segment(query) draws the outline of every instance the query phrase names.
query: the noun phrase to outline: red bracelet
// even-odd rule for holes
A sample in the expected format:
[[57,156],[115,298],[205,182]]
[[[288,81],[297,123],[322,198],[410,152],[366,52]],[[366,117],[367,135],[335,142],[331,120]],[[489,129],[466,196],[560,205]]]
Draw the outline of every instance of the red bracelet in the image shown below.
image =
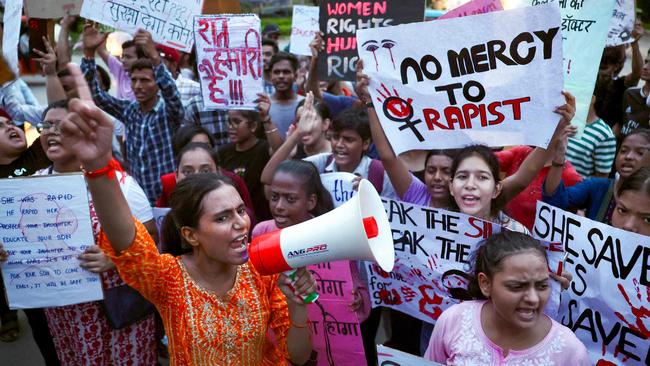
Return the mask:
[[[106,175],[109,180],[115,179],[115,172],[116,170],[122,173],[124,172],[121,166],[118,161],[113,158],[109,162],[106,166],[97,170],[93,171],[87,171],[82,168],[85,178],[92,179]],[[123,173],[120,183],[124,183],[125,177]]]

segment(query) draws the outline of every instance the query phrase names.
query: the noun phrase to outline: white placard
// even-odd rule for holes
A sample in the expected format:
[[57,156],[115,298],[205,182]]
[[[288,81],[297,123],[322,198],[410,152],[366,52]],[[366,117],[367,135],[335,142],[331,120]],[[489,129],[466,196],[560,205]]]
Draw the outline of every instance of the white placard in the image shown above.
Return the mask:
[[5,6],[3,21],[3,35],[2,52],[6,62],[9,67],[17,77],[19,75],[18,60],[18,45],[20,34],[21,18],[23,5],[22,0],[7,0]]
[[193,17],[201,13],[202,0],[84,0],[81,12],[81,16],[132,34],[139,28],[149,31],[152,35],[154,41],[185,52],[190,52],[194,41],[192,33]]
[[614,46],[631,43],[633,42],[632,33],[635,23],[635,7],[634,0],[616,0],[616,2],[608,32],[606,46]]
[[650,358],[650,237],[618,229],[562,210],[538,201],[535,224],[533,232],[535,237],[563,245],[567,254],[566,270],[574,275],[569,290],[563,292],[558,321],[572,329],[588,350],[592,363],[596,365],[647,365]]
[[231,14],[197,16],[194,20],[194,34],[197,52],[197,64],[201,85],[204,107],[209,110],[222,109],[257,109],[258,93],[263,93],[263,74],[261,52],[260,20],[257,15],[251,14],[232,15]]
[[26,13],[29,18],[52,19],[56,19],[64,17],[66,14],[75,15],[79,15],[81,10],[82,0],[25,0],[25,9]]
[[[466,275],[470,261],[470,256],[481,241],[504,229],[499,225],[464,214],[382,198],[388,217],[395,247],[395,265],[391,273],[386,273],[373,263],[365,263],[368,275],[368,286],[372,307],[389,307],[430,323],[434,323],[445,309],[459,302],[452,294],[467,288],[468,281]],[[558,273],[564,253],[561,248],[556,245],[542,242],[548,254],[549,268]],[[559,283],[551,281],[551,296],[543,311],[554,318],[558,312],[560,293]]]
[[311,56],[311,51],[309,45],[319,31],[319,6],[307,6],[295,5],[293,8],[293,12],[291,33],[290,42],[290,52],[297,55],[304,55]]
[[562,95],[562,39],[559,10],[555,4],[428,22],[407,24],[376,29],[364,29],[357,32],[359,55],[364,61],[364,72],[370,76],[369,90],[382,126],[396,154],[415,149],[456,148],[478,143],[490,146],[519,145],[547,146],[560,118],[553,110],[564,103]]
[[353,189],[352,182],[359,177],[351,173],[343,172],[334,172],[332,173],[325,173],[320,175],[324,187],[330,192],[335,208],[340,206],[354,196],[357,192]]
[[9,254],[8,261],[2,265],[2,273],[10,308],[36,308],[60,306],[99,300],[103,298],[100,276],[82,269],[77,258],[86,248],[95,244],[89,211],[88,194],[83,174],[74,174],[28,178],[0,179],[0,238]]
[[426,360],[422,358],[381,345],[377,345],[378,366],[442,366],[442,364]]

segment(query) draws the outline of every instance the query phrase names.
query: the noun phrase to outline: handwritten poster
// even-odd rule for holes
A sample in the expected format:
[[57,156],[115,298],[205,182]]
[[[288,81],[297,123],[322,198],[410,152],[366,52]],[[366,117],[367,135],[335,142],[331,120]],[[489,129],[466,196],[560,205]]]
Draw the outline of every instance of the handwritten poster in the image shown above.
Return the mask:
[[263,92],[263,74],[261,52],[260,19],[256,15],[249,14],[241,15],[213,15],[197,16],[194,21],[194,28],[197,52],[197,64],[201,86],[204,105],[207,110],[224,109],[256,109],[257,94]]
[[1,268],[10,308],[37,308],[68,305],[103,299],[103,295],[99,275],[86,271],[79,266],[78,256],[95,243],[92,232],[87,191],[82,174],[30,178],[0,179],[0,239],[9,254],[8,260]]
[[141,28],[150,32],[154,41],[185,52],[190,52],[194,41],[192,34],[193,17],[201,13],[202,0],[84,0],[81,10],[81,16],[88,19],[110,26],[129,33],[134,33],[137,29]]
[[442,366],[441,364],[431,361],[426,360],[422,358],[381,345],[377,345],[378,366]]
[[563,292],[558,321],[572,329],[576,335],[586,346],[592,362],[598,366],[621,365],[648,365],[650,360],[650,237],[625,231],[569,213],[538,201],[533,235],[541,239],[561,243],[568,254],[566,261],[566,270],[574,275],[569,290]]
[[[356,32],[360,56],[364,62],[364,72],[370,76],[369,90],[383,129],[396,153],[417,149],[457,148],[478,143],[490,146],[521,145],[547,146],[560,118],[554,111],[556,107],[563,104],[561,67],[562,59],[560,20],[557,6],[549,5],[543,7],[518,9],[436,21],[401,25],[380,29],[367,29]],[[413,37],[414,34],[429,34],[431,37]],[[509,25],[495,27],[495,23]]]
[[576,138],[580,137],[585,126],[589,107],[592,97],[599,66],[613,12],[615,0],[509,0],[507,3],[509,7],[535,6],[548,7],[549,2],[559,6],[562,20],[563,56],[564,89],[572,93],[576,99],[576,112],[572,124],[579,128]]
[[503,10],[503,8],[500,0],[474,0],[451,10],[446,13],[442,16],[436,19],[443,19],[460,17],[488,13],[490,12]]
[[66,14],[75,15],[79,15],[81,10],[82,0],[25,0],[25,9],[28,17],[30,18],[53,19],[63,18]]
[[304,55],[311,56],[311,51],[309,45],[319,31],[319,8],[316,6],[310,6],[294,5],[293,9],[292,24],[290,42],[290,52],[297,55]]
[[355,69],[358,58],[356,32],[363,29],[384,27],[393,25],[423,21],[425,0],[402,0],[398,1],[378,0],[359,0],[355,1],[321,0],[319,16],[320,30],[324,33],[325,51],[318,59],[319,80],[340,79],[354,81],[356,77]]
[[351,274],[349,261],[339,261],[310,266],[308,268],[316,281],[319,295],[318,301],[309,305],[308,309],[313,348],[318,352],[318,366],[355,366],[364,365],[366,361],[358,318],[356,313],[350,311],[349,306],[353,299],[352,291],[354,287]]
[[633,42],[632,33],[635,23],[635,0],[616,0],[611,21],[607,35],[606,46],[616,46]]
[[342,172],[336,172],[334,173],[325,173],[320,175],[324,187],[330,192],[335,208],[340,206],[354,196],[356,192],[353,188],[352,181],[359,178],[352,173]]
[[[373,263],[367,263],[368,277],[368,286],[373,307],[382,306],[395,309],[432,324],[447,307],[460,302],[451,295],[467,288],[468,280],[462,273],[467,273],[470,255],[481,241],[502,230],[499,225],[464,214],[391,200],[383,199],[392,231],[395,251],[395,266],[392,272],[386,273]],[[549,257],[549,266],[556,273],[564,253],[559,246],[541,243],[546,246]],[[556,299],[547,305],[545,313],[556,316],[559,304],[559,285],[553,281],[551,298]]]
[[18,62],[18,44],[20,35],[21,19],[23,4],[22,0],[6,0],[3,18],[3,26],[2,53],[9,68],[13,73],[15,75],[19,75]]

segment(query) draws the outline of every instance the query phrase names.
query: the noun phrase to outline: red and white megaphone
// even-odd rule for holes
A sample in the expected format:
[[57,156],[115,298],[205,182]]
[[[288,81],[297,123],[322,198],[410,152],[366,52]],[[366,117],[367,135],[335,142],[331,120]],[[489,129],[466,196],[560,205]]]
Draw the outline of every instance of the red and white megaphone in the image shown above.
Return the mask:
[[249,246],[249,256],[252,263],[260,274],[267,275],[279,273],[314,264],[339,260],[368,260],[376,262],[386,272],[392,271],[395,258],[393,241],[390,225],[380,197],[371,183],[363,178],[360,182],[357,194],[338,208],[320,216],[299,224],[259,236],[253,239]]

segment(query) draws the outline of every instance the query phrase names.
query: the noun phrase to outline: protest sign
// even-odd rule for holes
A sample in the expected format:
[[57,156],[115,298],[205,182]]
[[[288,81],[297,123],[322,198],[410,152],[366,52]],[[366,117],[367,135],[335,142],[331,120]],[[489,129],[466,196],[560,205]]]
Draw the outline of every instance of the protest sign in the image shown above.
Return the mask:
[[490,12],[503,10],[503,8],[500,0],[474,0],[451,10],[446,13],[442,16],[436,19],[443,19],[460,17],[488,13]]
[[431,361],[426,360],[422,358],[381,345],[377,345],[378,366],[432,366],[441,365],[441,364]]
[[140,28],[150,32],[154,41],[185,52],[190,52],[194,41],[192,34],[193,18],[201,12],[202,0],[159,0],[155,1],[147,0],[84,0],[81,10],[81,16],[132,34]]
[[204,107],[209,110],[220,109],[256,109],[257,94],[263,92],[263,76],[261,52],[260,20],[256,15],[250,14],[240,15],[215,15],[197,16],[194,20],[195,37],[197,53],[197,64],[201,85]]
[[567,252],[566,270],[573,274],[573,280],[568,291],[563,292],[558,321],[572,329],[576,335],[587,347],[592,362],[597,365],[648,365],[650,361],[650,310],[648,306],[650,299],[650,237],[621,230],[559,209],[538,201],[535,225],[532,233],[540,239],[560,243]]
[[[369,90],[381,124],[396,154],[415,149],[455,148],[478,143],[494,146],[525,144],[546,147],[560,118],[554,111],[557,106],[563,104],[561,67],[562,55],[559,12],[555,5],[537,8],[525,8],[429,22],[401,25],[379,29],[364,29],[357,32],[360,57],[364,60],[365,73],[370,76]],[[413,37],[418,34],[430,34],[432,37]]]
[[316,281],[319,297],[318,301],[309,305],[308,310],[313,347],[318,353],[318,365],[339,366],[358,366],[366,363],[365,356],[359,323],[356,313],[350,311],[349,306],[354,298],[351,292],[354,288],[350,269],[351,261],[337,261],[307,266]]
[[26,13],[29,18],[54,19],[63,18],[66,14],[75,15],[79,15],[81,10],[82,0],[49,0],[45,1],[41,0],[25,0],[25,9]]
[[423,21],[425,0],[402,0],[398,1],[374,0],[341,1],[337,0],[321,0],[320,4],[319,19],[320,29],[324,34],[324,43],[325,49],[321,54],[318,60],[318,72],[320,80],[339,79],[354,81],[356,76],[355,69],[358,58],[355,32],[362,29],[383,27],[393,25]]
[[18,46],[20,34],[21,20],[23,5],[22,0],[6,0],[3,18],[3,28],[2,53],[9,68],[13,73],[15,75],[19,75],[18,62]]
[[351,173],[343,172],[337,172],[333,173],[325,173],[320,175],[324,187],[330,192],[335,208],[340,206],[354,196],[356,192],[353,188],[352,182],[357,176]]
[[0,223],[0,239],[9,255],[8,261],[2,266],[2,273],[10,307],[14,309],[21,308],[38,308],[68,305],[103,299],[103,294],[99,275],[82,269],[77,258],[87,248],[95,244],[90,218],[87,188],[82,174],[6,179],[0,180],[0,214],[3,218]]
[[633,42],[632,33],[635,23],[635,0],[616,0],[612,18],[607,35],[606,46],[616,46]]
[[576,138],[580,137],[585,126],[590,103],[592,97],[604,45],[612,16],[615,0],[509,0],[507,3],[509,8],[516,7],[538,6],[547,7],[551,3],[559,5],[562,21],[562,32],[564,88],[576,97],[576,113],[571,123],[579,128]]
[[319,26],[319,8],[316,6],[307,6],[295,5],[293,8],[292,25],[290,43],[290,52],[297,55],[306,55],[311,56],[311,51],[309,45],[316,34],[320,31]]
[[[499,225],[464,214],[428,207],[420,206],[383,198],[384,204],[391,226],[395,250],[395,265],[393,271],[389,273],[382,271],[377,265],[370,263],[366,264],[368,275],[368,286],[373,307],[381,306],[390,307],[427,322],[435,322],[445,309],[459,301],[451,296],[465,290],[469,281],[464,274],[469,271],[469,257],[479,242],[502,230]],[[563,251],[556,246],[543,243],[546,247],[549,255],[549,267],[557,272],[563,256]],[[546,314],[556,315],[559,296],[559,285],[552,281],[554,301],[549,302],[545,310]]]

